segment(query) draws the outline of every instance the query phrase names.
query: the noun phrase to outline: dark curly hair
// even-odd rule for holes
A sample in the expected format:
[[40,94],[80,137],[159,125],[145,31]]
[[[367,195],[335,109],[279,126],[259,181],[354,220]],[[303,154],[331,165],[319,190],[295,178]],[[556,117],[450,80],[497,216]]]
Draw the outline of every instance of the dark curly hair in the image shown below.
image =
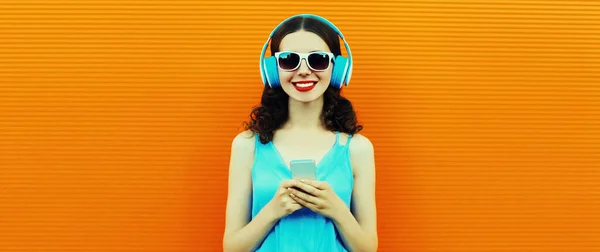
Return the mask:
[[[260,106],[254,107],[250,114],[250,121],[244,123],[245,129],[258,133],[261,143],[265,144],[273,140],[274,131],[280,128],[288,119],[289,112],[288,105],[289,96],[285,93],[281,87],[272,88],[266,85],[263,92]],[[331,131],[337,131],[347,133],[352,135],[360,131],[363,127],[357,123],[357,117],[350,101],[342,96],[340,89],[329,86],[324,93],[324,102],[321,116],[321,120],[325,128]],[[314,18],[300,16],[289,20],[281,26],[272,36],[270,49],[272,57],[279,50],[280,41],[288,34],[301,30],[312,32],[316,34],[324,40],[329,47],[332,53],[336,56],[341,55],[340,42],[337,33],[328,25]]]

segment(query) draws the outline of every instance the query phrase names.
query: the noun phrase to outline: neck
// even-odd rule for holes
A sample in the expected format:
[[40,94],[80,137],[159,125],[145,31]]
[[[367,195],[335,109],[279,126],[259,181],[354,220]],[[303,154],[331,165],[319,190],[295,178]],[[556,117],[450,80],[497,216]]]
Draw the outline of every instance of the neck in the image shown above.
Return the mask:
[[311,102],[302,102],[289,98],[289,117],[284,127],[287,128],[293,128],[298,129],[300,128],[304,130],[321,129],[323,128],[320,116],[322,112],[324,102],[323,96]]

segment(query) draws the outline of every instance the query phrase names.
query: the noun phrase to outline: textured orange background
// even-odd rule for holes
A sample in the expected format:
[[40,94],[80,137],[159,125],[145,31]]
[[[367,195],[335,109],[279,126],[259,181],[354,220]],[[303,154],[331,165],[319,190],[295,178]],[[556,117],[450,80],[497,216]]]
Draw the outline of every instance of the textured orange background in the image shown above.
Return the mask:
[[315,13],[330,19],[344,32],[355,56],[354,76],[343,93],[353,101],[365,131],[376,147],[380,251],[562,251],[600,251],[600,1],[376,1],[354,2],[332,1],[168,1],[164,0],[48,1],[1,0],[0,5],[0,251],[221,251],[230,144],[252,107],[259,102],[262,87],[258,70],[259,51],[272,28],[285,18],[296,13]]

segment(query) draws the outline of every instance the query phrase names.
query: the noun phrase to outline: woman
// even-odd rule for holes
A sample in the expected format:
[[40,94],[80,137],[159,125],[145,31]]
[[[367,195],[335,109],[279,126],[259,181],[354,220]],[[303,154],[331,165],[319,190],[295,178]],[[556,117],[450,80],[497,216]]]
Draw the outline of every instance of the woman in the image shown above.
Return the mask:
[[[375,170],[373,144],[364,136],[356,133],[363,128],[357,122],[355,114],[350,102],[340,95],[341,83],[347,84],[351,73],[351,52],[348,60],[342,57],[338,35],[344,37],[335,26],[323,18],[312,15],[297,15],[289,18],[276,27],[271,36],[271,58],[263,60],[261,55],[261,72],[265,85],[260,106],[254,109],[245,131],[233,138],[229,172],[229,183],[223,249],[229,251],[377,251],[378,243],[375,198]],[[314,159],[317,165],[316,180],[304,180],[292,179],[288,164],[295,159]],[[273,66],[269,66],[269,60],[273,60]]]

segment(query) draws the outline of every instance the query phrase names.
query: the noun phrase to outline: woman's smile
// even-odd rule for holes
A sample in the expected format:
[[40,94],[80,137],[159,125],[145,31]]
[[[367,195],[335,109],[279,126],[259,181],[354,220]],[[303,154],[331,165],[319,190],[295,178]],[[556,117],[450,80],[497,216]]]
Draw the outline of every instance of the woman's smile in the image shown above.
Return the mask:
[[302,92],[307,92],[311,90],[315,87],[318,82],[319,81],[309,80],[302,80],[304,81],[290,82],[293,84],[297,91]]

